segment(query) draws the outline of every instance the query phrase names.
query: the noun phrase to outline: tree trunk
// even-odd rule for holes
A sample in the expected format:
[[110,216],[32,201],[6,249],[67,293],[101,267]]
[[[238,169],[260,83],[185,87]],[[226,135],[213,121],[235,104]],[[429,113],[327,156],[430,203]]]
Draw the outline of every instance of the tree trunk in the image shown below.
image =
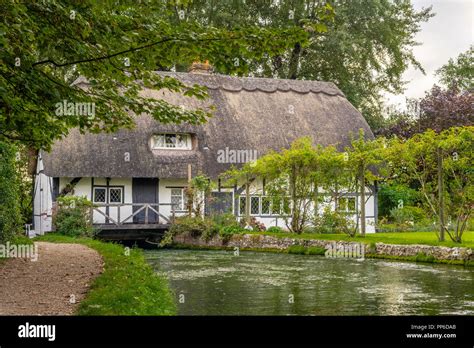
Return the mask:
[[438,209],[439,221],[439,241],[445,241],[445,230],[444,232],[445,224],[445,216],[443,188],[443,165],[442,150],[438,146],[437,152],[437,156],[438,168],[437,172],[438,180],[438,199],[439,205]]
[[300,43],[296,43],[291,53],[290,61],[289,62],[288,79],[297,79],[298,75],[298,70],[301,51],[301,45]]
[[246,176],[246,195],[245,216],[246,224],[249,225],[250,225],[250,182],[248,174]]
[[360,195],[361,205],[360,209],[361,213],[360,217],[361,221],[361,231],[360,231],[362,236],[365,236],[366,230],[366,222],[365,201],[365,173],[364,166],[361,166],[360,173],[359,172],[360,188]]

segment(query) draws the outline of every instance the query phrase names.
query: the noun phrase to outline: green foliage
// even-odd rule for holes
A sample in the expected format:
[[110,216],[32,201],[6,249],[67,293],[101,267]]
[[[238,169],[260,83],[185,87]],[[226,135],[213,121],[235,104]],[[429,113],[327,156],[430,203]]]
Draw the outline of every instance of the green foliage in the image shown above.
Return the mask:
[[426,212],[422,208],[413,206],[405,206],[401,208],[394,208],[390,211],[390,215],[396,224],[409,224],[413,225],[427,220]]
[[388,217],[391,210],[400,206],[408,206],[413,205],[417,202],[419,202],[419,195],[417,190],[411,188],[405,185],[394,183],[380,185],[378,193],[378,205],[379,217]]
[[[153,72],[157,70],[170,70],[180,63],[189,66],[190,62],[209,60],[221,73],[242,75],[249,73],[249,62],[260,61],[265,56],[277,55],[296,44],[306,45],[309,39],[308,32],[296,25],[279,28],[264,27],[253,24],[243,24],[233,28],[219,27],[188,18],[176,18],[178,11],[175,1],[116,2],[88,0],[74,2],[52,1],[4,2],[0,3],[0,62],[0,140],[7,139],[40,148],[48,148],[54,140],[61,138],[73,127],[92,132],[115,131],[122,127],[132,127],[134,123],[133,114],[147,113],[161,123],[202,123],[211,115],[212,110],[205,109],[189,110],[140,94],[142,86],[156,91],[165,89],[199,99],[207,97],[206,90],[200,86],[187,86],[172,77],[163,78]],[[95,109],[94,115],[76,115],[64,117],[55,112],[63,101],[78,103],[91,103]],[[81,76],[89,82],[87,90],[71,83]]]
[[204,212],[203,209],[207,198],[208,198],[212,188],[212,183],[209,177],[205,175],[197,175],[191,179],[191,181],[187,187],[186,186],[185,192],[187,199],[186,204],[188,212],[193,213],[197,217],[201,217]]
[[432,263],[436,260],[435,259],[433,255],[427,255],[426,253],[420,252],[416,255],[415,260],[417,262],[423,262]]
[[309,247],[305,250],[305,254],[308,255],[325,255],[326,251],[326,249],[322,247],[314,246],[310,247]]
[[61,235],[77,237],[92,236],[94,232],[91,219],[91,212],[93,205],[86,197],[70,196],[65,196],[63,197],[58,197],[57,202],[57,210],[53,217],[53,225],[54,223],[56,233]]
[[146,261],[140,249],[132,248],[129,254],[125,252],[124,247],[118,244],[106,243],[86,238],[74,238],[53,234],[48,234],[36,240],[60,243],[79,243],[97,250],[101,255],[105,263],[103,273],[95,279],[85,299],[80,304],[76,314],[90,316],[141,316],[176,315],[176,306],[166,278],[157,274]]
[[314,231],[317,233],[328,233],[332,234],[337,233],[345,233],[349,235],[354,235],[355,231],[354,227],[354,223],[348,218],[347,214],[341,213],[333,210],[328,207],[327,206],[324,210],[322,215],[319,215],[314,218]]
[[11,240],[20,230],[22,222],[21,220],[19,188],[19,180],[16,168],[16,148],[13,146],[6,143],[0,142],[0,243],[4,243]]
[[238,234],[242,234],[248,232],[247,230],[237,225],[233,225],[231,226],[226,226],[219,230],[219,236],[224,240],[222,241],[227,242],[233,235]]
[[302,255],[305,254],[306,248],[304,246],[300,245],[293,245],[289,247],[288,246],[287,252],[290,254],[298,254]]
[[453,85],[463,90],[472,91],[474,88],[474,46],[472,45],[467,51],[462,53],[455,59],[450,59],[447,64],[443,65],[441,68],[436,71],[436,75],[440,77],[440,81],[446,86],[451,86]]
[[286,232],[280,227],[276,226],[272,226],[270,227],[265,231],[272,233],[282,233]]
[[169,229],[165,234],[163,238],[160,243],[161,246],[172,244],[174,236],[181,235],[185,234],[194,237],[200,237],[203,235],[207,238],[211,238],[215,234],[213,221],[210,219],[203,219],[199,217],[181,216],[183,217],[177,217]]
[[[427,208],[433,216],[437,217],[440,222],[444,221],[438,236],[442,240],[445,231],[454,242],[461,242],[463,233],[466,229],[474,204],[474,172],[471,167],[474,162],[474,127],[453,127],[438,133],[432,130],[417,134],[408,140],[392,139],[389,147],[388,156],[391,166],[391,176],[396,177],[399,182],[411,183],[415,180],[419,188],[420,195]],[[449,229],[449,219],[455,227],[453,233]],[[439,185],[441,181],[443,188],[440,195]],[[440,205],[443,200],[445,205]]]
[[283,28],[296,25],[306,29],[310,38],[309,44],[292,43],[281,54],[264,56],[263,60],[251,60],[249,70],[256,76],[328,81],[334,81],[357,109],[361,111],[372,128],[377,128],[382,119],[383,100],[381,96],[382,90],[400,94],[403,89],[403,72],[411,65],[416,69],[422,70],[412,50],[416,43],[415,36],[421,29],[421,24],[434,15],[429,7],[418,10],[410,1],[343,0],[330,2],[331,8],[326,7],[329,2],[316,2],[312,0],[283,0],[272,3],[268,1],[239,1],[193,1],[184,5],[186,15],[202,23],[229,28],[245,25],[262,25],[268,28]]

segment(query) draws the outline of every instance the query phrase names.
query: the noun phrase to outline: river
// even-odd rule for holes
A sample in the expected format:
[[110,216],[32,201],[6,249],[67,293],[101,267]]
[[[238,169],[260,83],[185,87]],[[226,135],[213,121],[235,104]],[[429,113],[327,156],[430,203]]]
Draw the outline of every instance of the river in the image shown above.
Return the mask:
[[242,252],[237,256],[231,251],[174,250],[149,250],[144,252],[148,261],[157,272],[167,277],[174,292],[180,315],[474,315],[474,270],[458,266],[416,263],[376,259],[330,259],[325,257],[255,252]]

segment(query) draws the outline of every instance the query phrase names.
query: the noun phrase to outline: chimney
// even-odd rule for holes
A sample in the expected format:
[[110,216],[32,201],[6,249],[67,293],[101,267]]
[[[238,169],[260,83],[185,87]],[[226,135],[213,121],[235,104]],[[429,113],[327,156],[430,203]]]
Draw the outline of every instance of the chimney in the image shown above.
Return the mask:
[[198,74],[208,74],[212,73],[213,69],[208,60],[207,59],[204,63],[200,62],[193,62],[189,69],[188,70],[189,73]]

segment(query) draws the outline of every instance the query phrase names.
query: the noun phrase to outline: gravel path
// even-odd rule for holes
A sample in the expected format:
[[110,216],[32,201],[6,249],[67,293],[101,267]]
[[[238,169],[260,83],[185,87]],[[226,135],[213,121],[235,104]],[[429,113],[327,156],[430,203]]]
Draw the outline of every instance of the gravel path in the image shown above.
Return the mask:
[[0,264],[0,315],[72,315],[78,304],[84,297],[92,282],[103,270],[103,261],[99,253],[81,244],[71,244],[36,242],[38,249],[38,261],[33,261],[28,259],[12,258],[6,260]]

